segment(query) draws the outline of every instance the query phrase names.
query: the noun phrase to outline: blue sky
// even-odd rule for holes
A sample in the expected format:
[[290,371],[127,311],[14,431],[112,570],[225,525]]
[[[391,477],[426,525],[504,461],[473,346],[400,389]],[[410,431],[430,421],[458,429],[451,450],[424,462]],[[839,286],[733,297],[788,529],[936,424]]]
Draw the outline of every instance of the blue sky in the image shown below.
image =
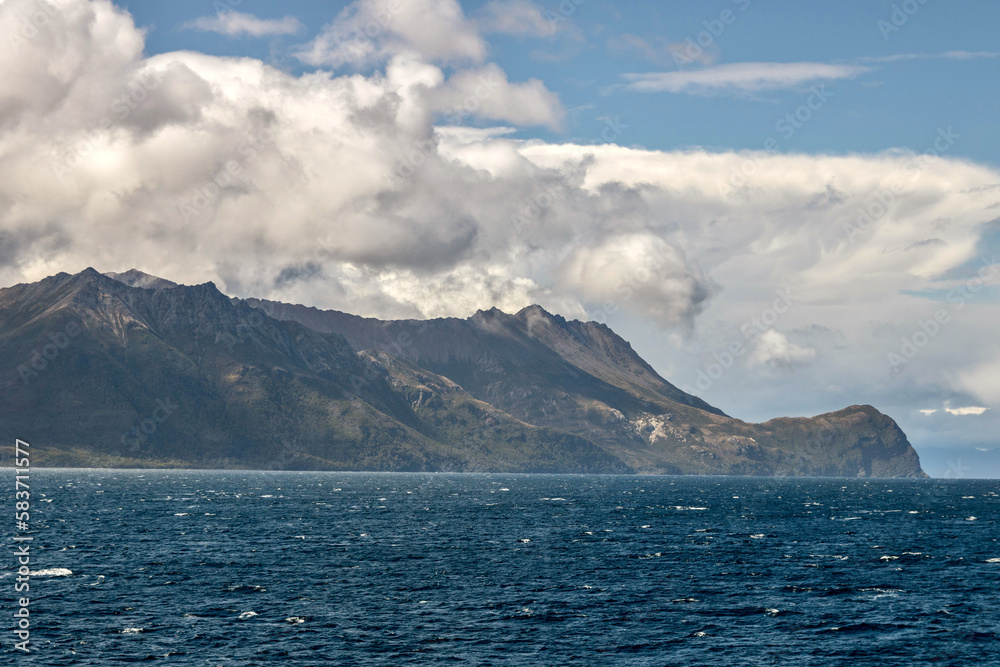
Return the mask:
[[[559,95],[568,112],[566,125],[559,133],[537,128],[524,128],[517,136],[590,143],[600,141],[608,117],[627,127],[617,142],[660,150],[698,146],[759,151],[769,137],[779,140],[781,151],[822,152],[875,152],[891,148],[929,149],[940,128],[952,127],[961,137],[949,153],[1000,165],[1000,134],[994,130],[1000,113],[1000,58],[996,58],[1000,5],[988,2],[925,2],[898,27],[892,23],[894,3],[865,0],[814,3],[745,1],[614,3],[586,0],[565,17],[556,2],[537,3],[567,29],[554,41],[502,34],[490,39],[490,56],[515,80],[538,78]],[[667,50],[667,43],[698,42],[701,38],[716,65],[747,62],[804,62],[860,65],[871,69],[853,79],[826,83],[832,98],[789,140],[774,126],[808,100],[810,86],[737,94],[637,93],[614,89],[625,74],[677,70],[677,62]],[[288,55],[289,49],[316,36],[348,3],[321,3],[293,0],[278,4],[254,0],[242,0],[235,9],[267,19],[295,16],[303,26],[295,35],[231,38],[182,27],[188,22],[213,13],[215,6],[206,0],[183,0],[171,3],[121,2],[148,31],[146,45],[150,54],[187,49],[218,55],[256,57],[296,74],[313,69]],[[938,57],[953,51],[994,55],[967,59]],[[473,17],[485,2],[462,2],[467,13]],[[728,26],[719,20],[724,11],[732,12]],[[910,57],[885,63],[877,59]]]
[[[35,31],[24,27],[38,0],[0,0],[0,161],[0,284],[34,281],[60,271],[138,269],[189,285],[213,281],[229,295],[261,297],[384,318],[464,317],[495,306],[512,313],[534,302],[565,317],[606,322],[671,382],[748,421],[825,413],[853,404],[872,404],[896,419],[936,474],[1000,473],[1000,339],[1000,176],[999,3],[987,1],[661,2],[612,3],[601,0],[361,0],[338,2],[55,0]],[[359,28],[377,26],[373,39],[352,41]]]

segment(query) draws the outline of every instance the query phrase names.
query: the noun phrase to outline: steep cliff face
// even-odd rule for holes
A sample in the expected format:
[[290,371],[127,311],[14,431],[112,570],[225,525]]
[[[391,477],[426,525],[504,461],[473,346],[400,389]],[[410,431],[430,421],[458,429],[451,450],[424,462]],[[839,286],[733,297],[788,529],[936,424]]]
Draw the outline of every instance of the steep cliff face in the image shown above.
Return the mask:
[[858,406],[810,419],[778,419],[762,424],[745,424],[669,384],[606,325],[565,320],[534,305],[512,315],[493,309],[462,320],[384,321],[284,304],[226,297],[212,285],[182,286],[135,271],[105,276],[91,270],[0,290],[0,444],[23,438],[36,446],[38,465],[151,465],[320,469],[669,473],[698,474],[921,476],[916,454],[894,422],[869,406]]

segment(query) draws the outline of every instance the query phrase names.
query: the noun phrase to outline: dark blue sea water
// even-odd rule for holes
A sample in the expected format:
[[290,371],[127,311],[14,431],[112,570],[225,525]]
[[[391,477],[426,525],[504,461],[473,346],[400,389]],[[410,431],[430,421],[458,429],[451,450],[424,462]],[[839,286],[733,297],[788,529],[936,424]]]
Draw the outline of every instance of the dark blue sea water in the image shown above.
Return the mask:
[[994,481],[675,478],[671,477],[100,471],[34,470],[31,478],[33,545],[31,608],[33,654],[13,651],[14,559],[6,548],[0,578],[5,629],[0,663],[30,665],[108,665],[143,661],[179,665],[681,665],[1000,665],[1000,547],[997,528],[998,484]]

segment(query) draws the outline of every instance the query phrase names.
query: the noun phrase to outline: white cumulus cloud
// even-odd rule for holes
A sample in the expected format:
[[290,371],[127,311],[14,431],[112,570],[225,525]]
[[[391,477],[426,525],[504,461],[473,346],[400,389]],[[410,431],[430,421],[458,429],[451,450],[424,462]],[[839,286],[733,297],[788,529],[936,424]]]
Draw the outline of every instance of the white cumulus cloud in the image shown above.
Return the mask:
[[482,62],[486,55],[487,46],[475,23],[466,16],[457,0],[410,0],[386,3],[376,0],[357,0],[342,11],[338,18],[326,27],[320,35],[299,50],[298,56],[302,61],[315,66],[339,67],[385,61],[400,53],[417,53],[428,60],[436,62]]

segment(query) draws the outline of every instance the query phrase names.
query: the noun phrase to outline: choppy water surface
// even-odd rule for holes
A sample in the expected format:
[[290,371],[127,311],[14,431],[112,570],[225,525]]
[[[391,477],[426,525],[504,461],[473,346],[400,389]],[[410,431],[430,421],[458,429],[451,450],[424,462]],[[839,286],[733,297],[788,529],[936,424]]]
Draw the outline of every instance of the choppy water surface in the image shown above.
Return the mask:
[[[97,665],[150,661],[181,665],[395,665],[428,664],[511,665],[961,665],[994,664],[1000,651],[998,483],[966,480],[874,481],[578,476],[187,472],[35,470],[32,474],[32,525],[36,528],[32,569],[44,572],[31,581],[34,655],[26,657],[13,650],[10,629],[3,636],[4,664]],[[14,608],[12,556],[6,556],[0,574],[5,619]]]

